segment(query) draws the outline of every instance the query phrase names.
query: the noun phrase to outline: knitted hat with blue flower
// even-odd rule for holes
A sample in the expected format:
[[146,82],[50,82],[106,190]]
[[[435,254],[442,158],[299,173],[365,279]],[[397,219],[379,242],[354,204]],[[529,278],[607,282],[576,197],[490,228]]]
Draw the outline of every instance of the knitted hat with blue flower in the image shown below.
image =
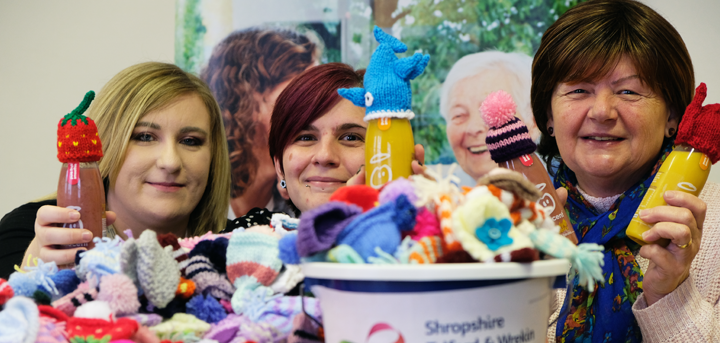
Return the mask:
[[407,51],[407,46],[396,38],[382,31],[379,27],[375,26],[373,35],[380,44],[372,55],[371,59],[364,77],[364,88],[339,89],[338,93],[343,97],[349,100],[355,105],[361,107],[366,107],[366,115],[364,119],[367,121],[380,118],[402,118],[411,119],[415,116],[411,108],[411,90],[409,81],[420,75],[428,64],[430,56],[417,53],[410,57],[399,59],[395,54]]

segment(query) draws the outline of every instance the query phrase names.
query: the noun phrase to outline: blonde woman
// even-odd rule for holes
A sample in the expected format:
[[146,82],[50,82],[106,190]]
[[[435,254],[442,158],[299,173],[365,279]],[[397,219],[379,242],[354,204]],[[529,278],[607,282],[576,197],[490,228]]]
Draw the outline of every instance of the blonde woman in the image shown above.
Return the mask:
[[[105,188],[109,227],[108,235],[125,237],[124,231],[130,229],[136,238],[144,229],[151,229],[159,233],[173,233],[180,237],[196,235],[209,231],[218,232],[226,227],[228,203],[230,196],[230,168],[222,118],[217,104],[206,84],[198,78],[171,64],[149,62],[132,66],[120,72],[105,85],[89,109],[88,116],[95,120],[103,146],[104,156],[99,165]],[[24,261],[30,255],[62,265],[73,262],[77,249],[54,249],[56,245],[83,243],[92,240],[89,230],[59,228],[57,224],[76,222],[79,218],[79,212],[57,206],[54,194],[50,199],[23,205],[5,216],[0,223],[0,277],[7,277],[13,270],[13,266]]]

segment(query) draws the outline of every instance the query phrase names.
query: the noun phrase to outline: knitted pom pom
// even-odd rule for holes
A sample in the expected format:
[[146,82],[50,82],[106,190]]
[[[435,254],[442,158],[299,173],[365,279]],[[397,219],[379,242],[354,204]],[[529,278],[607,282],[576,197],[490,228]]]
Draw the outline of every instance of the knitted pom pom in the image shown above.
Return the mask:
[[279,244],[279,257],[284,264],[295,265],[300,264],[300,257],[297,248],[297,238],[298,236],[296,232],[291,232],[280,239]]
[[191,280],[186,279],[182,277],[181,276],[177,291],[176,292],[176,296],[180,296],[181,298],[188,299],[194,294],[196,287],[195,283]]
[[224,319],[227,315],[223,307],[216,299],[211,296],[207,296],[200,294],[190,299],[190,300],[186,305],[187,313],[193,315],[199,319],[209,323],[216,323]]
[[418,197],[415,192],[415,188],[412,182],[404,178],[400,178],[385,185],[379,195],[379,203],[382,204],[392,201],[395,201],[400,194],[404,194],[411,203],[417,202]]
[[511,95],[504,91],[500,90],[495,92],[490,93],[482,103],[480,108],[484,121],[491,127],[496,128],[501,126],[514,118],[516,111],[516,105],[513,100]]
[[10,276],[7,283],[11,286],[13,291],[16,296],[23,296],[31,298],[38,287],[35,281],[26,273],[14,272]]
[[138,291],[132,280],[124,274],[118,273],[116,274],[103,276],[100,281],[99,285],[100,289],[97,296],[97,300],[104,301],[108,303],[114,314],[120,316],[132,314],[137,312],[140,305],[137,295]]
[[70,293],[75,290],[81,281],[77,276],[74,270],[70,269],[62,269],[55,274],[51,276],[51,280],[52,279],[61,296]]
[[0,279],[0,306],[1,306],[7,302],[8,300],[14,296],[14,292],[12,288],[9,283],[5,280],[1,278]]

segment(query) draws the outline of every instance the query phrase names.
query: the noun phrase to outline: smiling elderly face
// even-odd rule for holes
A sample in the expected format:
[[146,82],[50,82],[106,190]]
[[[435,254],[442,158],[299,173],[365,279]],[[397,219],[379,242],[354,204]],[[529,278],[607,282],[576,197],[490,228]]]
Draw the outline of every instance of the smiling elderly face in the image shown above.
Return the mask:
[[[448,94],[447,127],[447,137],[458,163],[466,173],[476,180],[498,165],[490,157],[485,142],[488,127],[482,118],[479,108],[489,93],[502,89],[512,95],[518,93],[513,89],[520,82],[514,74],[507,71],[502,67],[495,68],[486,69],[476,74],[462,79],[455,84]],[[537,138],[534,122],[528,125],[533,138]],[[521,101],[514,99],[516,103],[526,103]],[[517,110],[522,111],[522,107]]]

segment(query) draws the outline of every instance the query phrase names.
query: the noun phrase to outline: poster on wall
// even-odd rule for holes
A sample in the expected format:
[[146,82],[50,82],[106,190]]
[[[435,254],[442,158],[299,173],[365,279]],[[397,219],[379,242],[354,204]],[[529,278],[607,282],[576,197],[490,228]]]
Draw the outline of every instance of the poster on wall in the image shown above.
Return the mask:
[[[418,52],[431,55],[430,62],[424,73],[412,82],[414,118],[411,122],[415,141],[425,147],[426,164],[459,164],[458,173],[464,185],[473,185],[475,180],[495,166],[485,144],[486,126],[478,109],[489,92],[503,90],[511,94],[516,102],[518,115],[529,127],[533,139],[537,140],[540,134],[533,121],[530,103],[531,63],[544,31],[562,14],[582,0],[262,0],[176,0],[175,63],[184,69],[201,76],[211,87],[222,109],[225,120],[233,172],[232,210],[240,216],[253,207],[268,207],[282,211],[283,202],[275,188],[278,182],[267,151],[267,132],[273,101],[293,76],[312,65],[333,62],[347,63],[357,69],[366,67],[377,44],[371,33],[375,25],[407,44],[408,50],[402,57]],[[260,67],[258,61],[268,64],[271,60],[283,60],[283,67],[270,70]]]

